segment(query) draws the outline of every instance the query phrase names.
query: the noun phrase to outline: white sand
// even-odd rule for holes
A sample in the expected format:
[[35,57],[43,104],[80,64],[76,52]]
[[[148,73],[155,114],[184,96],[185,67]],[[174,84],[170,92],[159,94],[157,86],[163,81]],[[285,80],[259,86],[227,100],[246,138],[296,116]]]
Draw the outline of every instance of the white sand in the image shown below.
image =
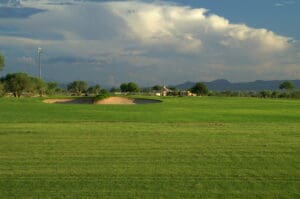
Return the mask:
[[102,100],[97,101],[96,104],[124,104],[131,105],[135,104],[134,101],[134,99],[127,98],[123,97],[108,97],[110,98],[106,98]]

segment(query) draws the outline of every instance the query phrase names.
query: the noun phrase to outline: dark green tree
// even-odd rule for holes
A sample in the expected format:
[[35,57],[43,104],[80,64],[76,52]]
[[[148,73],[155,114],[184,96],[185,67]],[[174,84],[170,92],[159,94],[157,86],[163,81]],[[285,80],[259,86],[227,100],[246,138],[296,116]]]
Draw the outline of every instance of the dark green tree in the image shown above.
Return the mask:
[[73,93],[77,95],[78,96],[79,96],[83,93],[86,92],[88,86],[86,82],[84,81],[75,81],[69,84],[68,85],[67,87],[68,91]]
[[157,91],[159,91],[163,89],[163,86],[160,85],[156,85],[152,87],[152,90]]
[[138,92],[139,90],[139,88],[137,84],[133,82],[128,82],[130,83],[122,83],[120,86],[121,92]]
[[283,90],[291,90],[295,88],[295,87],[292,82],[288,81],[285,81],[281,84],[280,84],[279,88]]
[[208,93],[208,89],[204,83],[200,82],[197,83],[190,89],[192,93],[194,93],[198,95],[207,95]]
[[127,86],[128,92],[139,92],[139,88],[137,84],[133,82],[129,82]]
[[126,83],[122,83],[120,86],[121,93],[122,92],[128,92],[128,84]]
[[92,86],[90,86],[87,90],[87,91],[89,94],[98,95],[100,94],[101,88],[99,84],[96,85]]
[[175,92],[178,92],[178,88],[176,87],[170,87],[169,89]]
[[110,92],[114,93],[115,92],[120,92],[121,91],[120,88],[112,87],[110,90]]
[[58,89],[59,87],[58,88],[58,83],[56,82],[49,82],[47,83],[46,94],[49,95],[54,95]]
[[40,96],[41,97],[44,95],[47,88],[47,83],[43,80],[39,78],[33,77],[31,77],[31,83],[30,87],[31,93],[38,93]]
[[19,97],[21,96],[23,92],[27,91],[28,92],[32,91],[32,80],[30,76],[29,76],[25,73],[16,73],[12,74],[7,74],[2,80],[3,83],[4,81],[5,89],[7,92],[11,92],[15,97]]

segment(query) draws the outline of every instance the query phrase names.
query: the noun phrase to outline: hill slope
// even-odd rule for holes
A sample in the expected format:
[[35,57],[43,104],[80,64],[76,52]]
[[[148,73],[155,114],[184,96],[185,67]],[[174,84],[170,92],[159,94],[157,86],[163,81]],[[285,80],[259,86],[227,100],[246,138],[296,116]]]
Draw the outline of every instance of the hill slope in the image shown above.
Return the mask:
[[[209,82],[204,82],[210,90],[219,91],[229,90],[236,91],[252,91],[271,90],[278,90],[280,84],[287,80],[277,80],[265,81],[259,80],[252,82],[250,82],[232,83],[225,79],[221,79]],[[185,82],[185,83],[177,85],[176,87],[183,90],[191,88],[195,83],[196,82]],[[299,89],[300,87],[300,80],[290,80],[295,86],[295,87]]]

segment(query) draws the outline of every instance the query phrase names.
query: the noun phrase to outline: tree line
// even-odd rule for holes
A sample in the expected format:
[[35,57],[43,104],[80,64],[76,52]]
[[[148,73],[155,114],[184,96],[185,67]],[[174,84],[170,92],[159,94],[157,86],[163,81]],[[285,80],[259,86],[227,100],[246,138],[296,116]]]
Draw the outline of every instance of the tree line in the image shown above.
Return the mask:
[[[109,93],[104,88],[103,90],[99,84],[88,86],[88,83],[84,81],[74,81],[68,84],[66,88],[61,88],[58,83],[54,82],[46,82],[39,78],[31,76],[25,73],[12,73],[0,78],[0,97],[6,94],[10,94],[15,97],[28,96],[32,96],[39,95],[37,96],[52,95],[61,95],[88,96],[96,96],[102,93]],[[199,96],[223,96],[232,97],[236,96],[243,97],[250,97],[273,98],[300,98],[300,91],[294,89],[294,85],[290,81],[285,81],[279,86],[280,90],[276,91],[270,91],[266,90],[258,92],[248,91],[210,91],[204,83],[199,82],[189,89],[188,90],[193,93]],[[144,88],[140,89],[137,83],[131,82],[126,83],[122,83],[119,88],[112,88],[109,92],[134,93],[147,94],[155,92],[161,92],[164,88],[163,86],[157,85],[150,88]],[[181,91],[174,87],[169,89],[168,96],[179,96]]]
[[[91,95],[98,96],[106,96],[109,92],[104,89],[98,84],[92,86],[88,86],[88,83],[84,81],[74,81],[68,84],[66,89],[60,87],[58,83],[54,82],[46,82],[39,78],[31,76],[25,73],[11,73],[13,74],[8,74],[4,77],[0,78],[0,96],[10,93],[15,97],[21,97],[22,95],[31,96],[37,95],[41,96],[45,95],[66,94],[80,96],[84,95],[87,96]],[[204,83],[199,82],[189,89],[187,90],[199,96],[228,96],[232,97],[236,96],[245,97],[277,98],[300,98],[300,90],[295,90],[295,86],[290,81],[286,81],[279,85],[280,91],[270,91],[266,90],[258,92],[248,91],[210,91]],[[115,94],[115,92],[130,93],[148,93],[159,92],[165,89],[162,85],[155,85],[149,88],[140,88],[137,83],[131,82],[123,83],[117,88],[113,88],[109,91]],[[170,87],[169,89],[168,95],[173,96],[179,96],[181,91],[180,91],[175,87]],[[0,72],[5,65],[5,61],[4,57],[0,52]]]
[[[109,91],[102,89],[99,84],[88,86],[88,82],[78,80],[72,82],[67,85],[66,89],[60,87],[58,83],[54,82],[46,82],[39,78],[31,76],[25,73],[11,73],[13,74],[8,74],[0,79],[0,97],[5,95],[10,94],[15,97],[28,96],[32,96],[39,95],[37,96],[52,95],[59,95],[63,94],[63,95],[86,96],[91,96],[91,95],[95,96],[103,94],[107,95]],[[127,83],[122,83],[119,89],[116,89],[121,92],[128,93],[136,93],[140,91],[140,90],[137,84],[133,82]]]
[[61,88],[57,82],[46,82],[39,78],[31,76],[25,73],[11,73],[13,74],[8,74],[4,77],[0,78],[0,97],[6,94],[10,94],[15,97],[28,96],[32,96],[36,95],[40,96],[49,95],[54,95],[69,94],[78,96],[85,95],[96,95],[100,94],[101,90],[100,85],[96,85],[88,87],[87,83],[83,81],[74,81],[67,85],[67,89]]

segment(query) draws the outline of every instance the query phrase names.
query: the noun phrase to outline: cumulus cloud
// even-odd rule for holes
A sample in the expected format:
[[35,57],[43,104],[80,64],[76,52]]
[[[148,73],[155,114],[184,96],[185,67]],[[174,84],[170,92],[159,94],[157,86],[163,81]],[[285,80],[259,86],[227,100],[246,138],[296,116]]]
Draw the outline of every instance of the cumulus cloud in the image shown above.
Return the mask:
[[[40,46],[44,48],[44,64],[49,77],[55,76],[58,80],[62,79],[69,80],[73,78],[87,79],[105,84],[117,84],[123,81],[136,81],[144,85],[148,85],[165,82],[170,83],[179,83],[186,80],[210,80],[218,78],[227,78],[235,81],[261,79],[276,79],[300,77],[298,49],[291,38],[279,35],[269,30],[252,28],[244,24],[233,24],[226,18],[210,13],[204,8],[193,8],[162,2],[149,3],[133,1],[113,2],[85,2],[73,0],[40,1],[24,0],[22,6],[48,10],[31,16],[26,20],[16,19],[8,20],[0,19],[0,48],[8,49],[6,53],[12,65],[18,65],[11,58],[16,51],[22,57],[35,56],[36,47]],[[1,27],[11,27],[18,36],[8,31],[1,31]],[[70,70],[67,77],[63,71],[58,75],[54,72]]]
[[265,29],[257,29],[251,28],[243,24],[232,24],[225,18],[212,14],[207,14],[206,9],[192,9],[189,7],[183,7],[166,5],[131,3],[120,2],[107,5],[112,11],[124,20],[133,34],[133,38],[137,38],[144,43],[169,45],[175,45],[178,50],[187,50],[189,53],[193,51],[198,52],[205,44],[209,46],[212,38],[219,43],[215,43],[218,44],[228,46],[235,48],[243,48],[248,47],[260,52],[270,52],[286,50],[289,46],[289,42],[290,38],[278,35]]

